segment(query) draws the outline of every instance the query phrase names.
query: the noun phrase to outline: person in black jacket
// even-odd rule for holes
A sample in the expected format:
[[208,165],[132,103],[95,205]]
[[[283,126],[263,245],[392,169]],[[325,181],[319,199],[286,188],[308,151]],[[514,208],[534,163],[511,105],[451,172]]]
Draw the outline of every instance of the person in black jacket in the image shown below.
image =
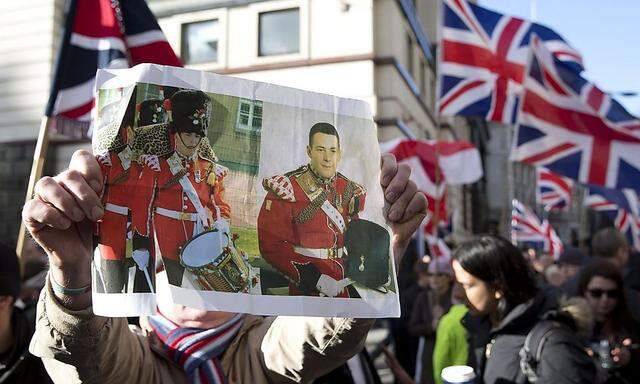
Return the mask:
[[15,250],[0,242],[0,383],[19,383],[23,384],[38,383],[51,383],[49,377],[45,370],[41,360],[29,353],[28,348],[35,326],[35,308],[33,307],[23,309],[15,305],[20,293],[21,284],[19,262]]
[[[542,320],[544,315],[558,308],[556,297],[537,287],[533,272],[519,250],[501,237],[483,236],[461,244],[454,253],[452,266],[457,280],[465,290],[467,304],[471,312],[476,315],[477,325],[487,324],[468,331],[474,338],[469,345],[483,349],[482,353],[476,353],[477,360],[475,366],[479,382],[484,384],[527,383],[528,379],[521,370],[519,353],[523,346],[526,337],[536,324]],[[595,366],[575,334],[575,324],[569,316],[555,316],[566,320],[567,327],[551,333],[545,342],[536,372],[538,379],[537,384],[593,383],[595,379]],[[483,328],[486,332],[477,332]]]
[[594,315],[595,325],[591,334],[586,342],[597,362],[599,383],[615,384],[640,383],[640,371],[638,367],[640,363],[640,324],[632,317],[625,300],[623,278],[615,266],[605,260],[601,260],[591,264],[582,270],[579,281],[578,293],[586,298]]

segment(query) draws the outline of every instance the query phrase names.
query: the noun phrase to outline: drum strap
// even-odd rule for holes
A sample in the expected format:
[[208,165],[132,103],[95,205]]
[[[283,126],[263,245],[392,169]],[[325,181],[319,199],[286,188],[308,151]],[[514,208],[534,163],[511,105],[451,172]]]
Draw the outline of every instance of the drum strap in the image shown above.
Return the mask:
[[[195,188],[189,179],[187,174],[186,174],[180,178],[179,182],[182,187],[184,192],[195,208],[197,212],[198,218],[194,235],[203,231],[205,226],[208,226],[208,217],[205,209],[200,200]],[[174,152],[172,156],[167,159],[172,174],[175,175],[184,170],[183,169],[178,153]]]

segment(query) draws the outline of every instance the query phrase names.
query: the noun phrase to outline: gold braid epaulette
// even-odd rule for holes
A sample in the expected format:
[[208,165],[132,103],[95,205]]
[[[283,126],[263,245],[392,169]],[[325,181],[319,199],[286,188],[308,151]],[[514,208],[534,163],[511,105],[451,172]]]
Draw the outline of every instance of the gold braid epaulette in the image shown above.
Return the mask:
[[126,146],[127,143],[123,140],[122,135],[119,134],[120,128],[120,124],[112,123],[105,126],[101,127],[95,132],[92,144],[94,153],[97,154],[107,151],[112,152],[117,152]]
[[155,155],[159,157],[167,156],[173,152],[170,141],[169,130],[169,124],[165,123],[160,124],[149,125],[136,128],[133,142],[131,146],[134,153],[134,158],[137,158],[141,155]]

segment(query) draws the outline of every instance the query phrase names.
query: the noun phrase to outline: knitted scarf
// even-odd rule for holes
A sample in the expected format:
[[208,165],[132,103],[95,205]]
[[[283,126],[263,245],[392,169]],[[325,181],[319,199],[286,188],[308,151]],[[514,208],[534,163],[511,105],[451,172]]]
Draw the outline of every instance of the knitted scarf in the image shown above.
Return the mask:
[[241,314],[237,314],[231,319],[218,327],[210,329],[190,328],[181,328],[167,318],[158,311],[157,315],[149,317],[149,323],[156,334],[163,344],[168,357],[183,368],[188,378],[191,383],[214,384],[222,384],[227,382],[218,358],[226,349],[241,327],[244,319]]

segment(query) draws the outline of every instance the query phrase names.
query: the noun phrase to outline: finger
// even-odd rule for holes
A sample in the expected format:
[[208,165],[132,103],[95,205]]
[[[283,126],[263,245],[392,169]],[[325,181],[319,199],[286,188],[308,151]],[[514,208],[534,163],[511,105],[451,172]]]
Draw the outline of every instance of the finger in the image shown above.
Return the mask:
[[47,176],[39,180],[36,184],[34,189],[36,198],[37,198],[46,203],[50,203],[54,207],[64,214],[69,219],[75,221],[79,221],[83,219],[84,215],[81,208],[71,194],[53,178]]
[[37,237],[37,233],[45,227],[50,227],[58,229],[65,230],[69,228],[72,221],[61,212],[50,204],[37,199],[30,199],[25,205],[22,212],[22,216],[25,226],[34,237]]
[[388,185],[384,188],[384,192],[386,200],[390,203],[394,203],[404,190],[409,180],[409,177],[411,172],[410,167],[406,164],[398,164],[397,167],[397,171]]
[[417,191],[417,186],[416,189],[411,197],[411,199],[404,210],[404,214],[399,221],[404,222],[409,220],[417,215],[422,215],[422,217],[426,216],[428,205],[426,197],[423,193]]
[[91,220],[96,221],[100,219],[104,212],[99,196],[91,186],[87,182],[79,171],[73,170],[68,170],[53,178],[60,184],[70,193],[82,210],[85,216]]
[[100,193],[103,186],[103,179],[99,164],[95,157],[89,152],[85,150],[77,150],[72,156],[69,167],[69,170],[73,170],[79,172],[96,193]]
[[388,214],[388,219],[393,222],[398,221],[404,218],[405,220],[408,218],[405,214],[405,211],[409,203],[417,191],[417,186],[413,181],[409,181],[406,185],[405,189],[397,200],[393,203],[389,209]]
[[382,155],[381,160],[381,167],[380,182],[383,187],[387,187],[395,175],[397,171],[397,163],[394,155],[388,153]]

